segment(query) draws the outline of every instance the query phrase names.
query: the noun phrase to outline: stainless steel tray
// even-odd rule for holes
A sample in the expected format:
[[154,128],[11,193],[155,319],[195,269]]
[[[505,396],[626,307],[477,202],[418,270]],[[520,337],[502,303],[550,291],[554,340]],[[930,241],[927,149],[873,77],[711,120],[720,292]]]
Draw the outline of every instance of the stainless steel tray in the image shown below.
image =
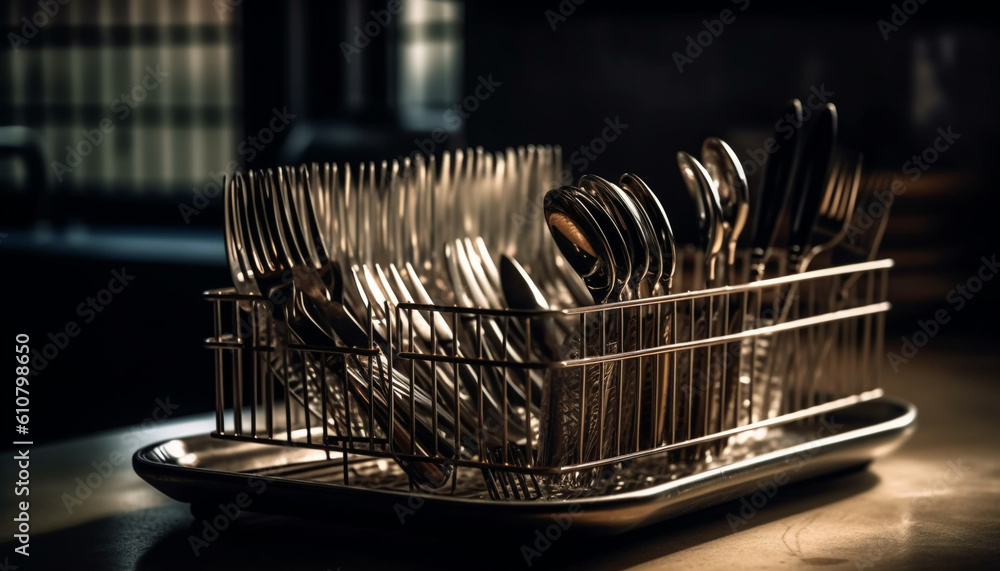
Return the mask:
[[[862,466],[894,450],[910,436],[916,425],[916,408],[907,402],[885,396],[838,410],[810,424],[791,425],[770,434],[765,442],[772,449],[748,458],[664,481],[653,479],[615,491],[558,500],[493,501],[487,498],[418,493],[383,488],[387,479],[378,476],[392,471],[392,460],[367,458],[342,462],[334,453],[328,461],[326,451],[226,440],[204,435],[171,440],[142,448],[133,456],[133,468],[139,476],[170,497],[192,505],[192,513],[215,514],[219,504],[233,503],[240,493],[248,494],[250,511],[380,526],[405,526],[410,529],[462,526],[474,521],[479,526],[528,529],[553,524],[553,518],[572,522],[573,529],[598,534],[617,534],[760,491],[758,482],[775,482],[780,485]],[[350,487],[336,481],[344,469],[369,474],[370,486],[353,474]]]

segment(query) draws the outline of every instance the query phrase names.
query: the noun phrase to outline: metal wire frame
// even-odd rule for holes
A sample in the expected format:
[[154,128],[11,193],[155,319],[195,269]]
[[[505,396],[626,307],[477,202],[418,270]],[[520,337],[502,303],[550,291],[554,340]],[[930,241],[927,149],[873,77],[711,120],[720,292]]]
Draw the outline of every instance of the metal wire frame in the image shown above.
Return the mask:
[[[349,459],[381,457],[539,476],[558,476],[623,465],[641,458],[662,456],[667,464],[706,462],[741,453],[741,443],[787,424],[804,421],[881,395],[880,383],[888,273],[894,262],[882,260],[731,286],[598,306],[551,311],[496,310],[403,304],[385,310],[391,320],[387,355],[374,345],[362,348],[304,346],[279,337],[264,299],[219,289],[204,294],[214,306],[214,335],[205,345],[215,351],[216,437],[325,450],[349,484]],[[540,411],[530,405],[556,374],[564,374],[570,383],[578,383],[578,415],[593,410],[597,435],[580,419],[566,463],[539,457],[540,424],[564,422],[559,418],[539,419]],[[393,426],[378,427],[373,413],[350,398],[345,379],[350,363],[360,363],[366,374],[369,403],[376,387],[392,386],[388,404]],[[419,417],[454,445],[450,454],[435,448],[430,455],[400,449],[386,433],[398,430],[415,435]],[[572,358],[547,358],[536,336],[553,328],[578,331],[580,353]],[[441,318],[455,331],[473,331],[461,355],[456,343],[440,340],[434,327],[430,339],[420,339],[412,323],[419,312],[429,324]],[[506,446],[490,450],[489,440],[508,442],[516,425],[525,436],[519,444],[525,453],[514,462]],[[477,372],[477,385],[452,384],[451,392],[439,390],[439,379],[459,379],[461,366]],[[499,417],[491,427],[484,403],[488,389],[500,387]],[[376,365],[384,361],[391,370],[401,371],[410,384],[385,384]],[[421,411],[416,400],[422,382],[433,404]],[[410,406],[409,422],[400,426],[393,408]],[[471,399],[476,416],[469,419],[457,402]],[[598,379],[601,390],[587,392],[588,374]],[[629,398],[608,403],[614,387]],[[649,343],[643,327],[664,333]],[[624,379],[625,370],[638,371],[644,378]],[[595,453],[583,453],[589,441],[599,442]],[[525,404],[517,407],[510,397],[520,394]],[[634,328],[639,344],[625,342]],[[622,390],[629,382],[637,388],[630,394]],[[587,339],[596,332],[600,341]]]

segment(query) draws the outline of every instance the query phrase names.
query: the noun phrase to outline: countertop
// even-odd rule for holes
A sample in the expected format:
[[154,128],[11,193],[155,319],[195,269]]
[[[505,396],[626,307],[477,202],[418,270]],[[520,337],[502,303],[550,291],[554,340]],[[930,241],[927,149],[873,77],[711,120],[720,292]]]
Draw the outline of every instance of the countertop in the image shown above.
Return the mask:
[[[914,402],[919,410],[918,431],[903,447],[864,470],[787,486],[734,532],[726,516],[739,511],[739,503],[733,502],[620,536],[599,539],[574,537],[571,529],[531,564],[531,568],[619,569],[698,568],[800,568],[849,569],[978,568],[1000,563],[1000,410],[1000,357],[937,339],[894,372],[887,366],[886,393]],[[330,514],[343,525],[244,513],[196,555],[191,540],[203,532],[185,505],[171,500],[139,479],[131,469],[131,455],[141,444],[211,431],[212,419],[205,415],[164,421],[50,444],[37,443],[30,450],[30,558],[14,553],[17,542],[4,541],[0,557],[4,569],[275,569],[334,570],[404,568],[430,569],[477,568],[517,569],[527,566],[520,547],[534,541],[533,533],[490,536],[469,522],[464,533],[435,534],[433,530],[376,530],[350,527],[351,514]],[[12,538],[15,501],[15,461],[6,453],[0,471],[3,475],[5,538]],[[99,468],[107,475],[86,479]]]

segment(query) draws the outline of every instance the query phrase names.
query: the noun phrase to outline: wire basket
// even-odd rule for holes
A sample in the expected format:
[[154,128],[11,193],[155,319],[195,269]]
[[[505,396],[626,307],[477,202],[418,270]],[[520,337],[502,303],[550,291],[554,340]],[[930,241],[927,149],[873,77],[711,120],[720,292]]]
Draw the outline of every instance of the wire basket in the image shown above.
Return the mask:
[[[223,289],[204,293],[214,307],[214,336],[205,343],[215,353],[216,437],[326,450],[322,471],[348,485],[459,495],[483,495],[508,500],[563,497],[601,485],[620,487],[626,479],[636,486],[669,479],[789,445],[778,437],[788,425],[813,422],[822,415],[879,396],[888,278],[890,259],[819,270],[746,284],[618,303],[554,311],[492,310],[402,303],[367,313],[370,340],[374,319],[389,320],[387,346],[339,347],[295,345],[272,317],[272,301]],[[373,479],[362,472],[372,459],[398,464]]]

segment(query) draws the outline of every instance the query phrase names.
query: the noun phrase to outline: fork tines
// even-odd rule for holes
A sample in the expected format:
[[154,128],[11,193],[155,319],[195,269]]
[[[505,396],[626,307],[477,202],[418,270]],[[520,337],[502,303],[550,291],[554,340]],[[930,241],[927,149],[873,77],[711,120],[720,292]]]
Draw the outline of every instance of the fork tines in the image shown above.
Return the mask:
[[830,174],[810,242],[815,245],[810,254],[810,258],[828,250],[843,240],[847,233],[856,201],[862,166],[862,155],[849,151],[841,151],[836,158]]

